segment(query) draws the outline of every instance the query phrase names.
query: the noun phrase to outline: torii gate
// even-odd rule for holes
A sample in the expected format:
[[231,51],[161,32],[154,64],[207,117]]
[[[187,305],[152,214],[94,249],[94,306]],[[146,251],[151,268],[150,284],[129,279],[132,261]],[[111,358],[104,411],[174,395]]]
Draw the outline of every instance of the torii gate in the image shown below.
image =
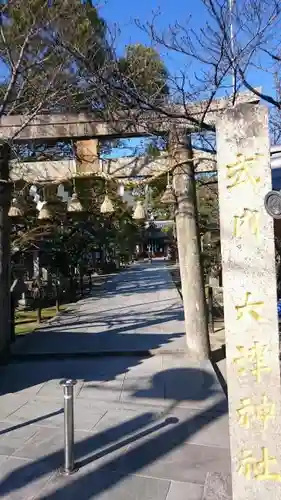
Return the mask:
[[[67,177],[70,178],[74,175],[98,175],[105,169],[97,155],[98,141],[115,137],[132,137],[156,134],[169,134],[169,156],[148,164],[137,159],[133,168],[132,164],[114,165],[111,161],[107,165],[110,175],[125,177],[149,175],[156,172],[167,170],[167,160],[173,170],[174,187],[178,202],[178,208],[176,218],[178,246],[185,318],[187,350],[198,358],[209,358],[209,344],[205,310],[205,299],[200,264],[198,260],[199,250],[197,223],[197,212],[194,203],[194,175],[192,153],[190,144],[186,142],[186,131],[191,132],[197,123],[204,122],[209,127],[214,127],[218,118],[232,103],[231,98],[213,100],[211,105],[203,101],[185,109],[179,106],[165,109],[164,118],[156,113],[149,112],[113,117],[110,122],[101,121],[92,115],[82,113],[74,115],[68,114],[39,115],[35,117],[19,115],[3,116],[0,121],[0,136],[5,144],[32,141],[70,140],[76,143],[81,159],[77,173],[67,169]],[[7,187],[10,176],[15,179],[21,178],[55,182],[60,183],[65,173],[61,173],[58,167],[53,168],[49,163],[42,176],[42,166],[29,164],[8,165],[7,147],[2,149],[2,160],[0,166],[0,224],[5,230],[0,233],[0,313],[1,317],[0,330],[0,353],[9,347],[9,301],[8,297],[9,283],[9,253],[7,208],[10,197]],[[256,97],[249,93],[237,95],[236,102],[257,102]],[[206,161],[201,168],[207,170],[213,169],[214,162],[204,154]],[[177,118],[165,118],[165,116],[174,116]],[[189,118],[185,119],[185,112]]]
[[[278,330],[276,304],[276,286],[273,223],[264,206],[264,198],[271,186],[270,152],[268,128],[268,111],[248,95],[233,107],[231,101],[216,101],[206,119],[215,124],[217,133],[217,153],[224,296],[225,323],[232,471],[233,500],[274,500],[281,497],[280,400],[280,378]],[[209,354],[207,327],[204,314],[204,295],[199,258],[199,246],[194,195],[194,173],[190,143],[186,138],[185,129],[192,130],[192,123],[158,123],[155,132],[163,131],[163,126],[170,134],[170,157],[174,171],[174,186],[178,203],[176,219],[188,352],[199,359],[206,358]],[[3,118],[0,130],[4,139],[12,139],[14,133],[18,132],[17,140],[44,139],[52,137],[83,139],[87,138],[111,136],[114,127],[87,120],[71,123],[65,119],[45,116],[21,129],[22,117]],[[3,229],[7,228],[7,219],[9,195],[8,183],[9,171],[7,147],[3,147],[0,165],[0,239],[0,338],[2,351],[8,340],[3,325],[8,317],[2,315],[4,305],[9,311],[7,283],[8,248]],[[143,124],[136,128],[144,136]],[[202,373],[202,388],[206,389]],[[221,400],[216,406],[221,409]]]

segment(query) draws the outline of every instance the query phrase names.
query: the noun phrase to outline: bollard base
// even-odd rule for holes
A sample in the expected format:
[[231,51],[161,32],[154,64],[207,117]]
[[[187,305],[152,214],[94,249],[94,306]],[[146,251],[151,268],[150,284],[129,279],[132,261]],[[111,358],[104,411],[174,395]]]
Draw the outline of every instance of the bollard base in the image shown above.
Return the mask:
[[75,465],[73,469],[65,469],[64,467],[60,467],[58,470],[59,475],[68,476],[72,475],[78,471],[79,469],[79,467],[75,467]]

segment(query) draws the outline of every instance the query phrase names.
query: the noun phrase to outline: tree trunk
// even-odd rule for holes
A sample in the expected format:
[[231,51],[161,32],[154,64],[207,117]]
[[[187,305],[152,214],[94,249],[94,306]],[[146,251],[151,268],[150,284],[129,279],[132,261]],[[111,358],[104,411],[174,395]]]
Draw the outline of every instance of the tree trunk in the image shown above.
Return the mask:
[[210,355],[210,345],[209,341],[203,276],[200,253],[200,243],[195,183],[194,168],[193,162],[189,161],[192,157],[192,152],[190,138],[182,131],[176,131],[171,134],[170,144],[172,160],[176,165],[173,175],[174,188],[177,198],[178,204],[176,212],[176,221],[177,239],[180,270],[186,334],[186,341],[188,350],[193,357],[197,359],[208,359]]
[[9,168],[10,146],[6,143],[0,145],[0,356],[3,356],[8,353],[11,340],[11,330],[10,326],[11,314],[10,285],[10,225],[8,217],[8,213],[11,199],[11,183],[8,182],[9,176]]

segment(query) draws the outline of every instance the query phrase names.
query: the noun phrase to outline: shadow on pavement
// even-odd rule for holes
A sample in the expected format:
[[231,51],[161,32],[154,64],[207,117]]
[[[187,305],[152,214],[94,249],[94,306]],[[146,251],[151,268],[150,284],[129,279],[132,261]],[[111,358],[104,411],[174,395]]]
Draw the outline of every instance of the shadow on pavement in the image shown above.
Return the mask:
[[[184,336],[183,325],[184,320],[182,307],[177,298],[165,300],[161,299],[153,301],[154,291],[158,293],[162,286],[166,288],[173,288],[173,284],[167,281],[167,270],[164,270],[164,279],[159,281],[159,269],[151,272],[146,269],[124,273],[122,282],[122,272],[116,281],[108,284],[104,293],[99,299],[105,299],[101,304],[102,310],[95,306],[92,298],[81,301],[69,315],[64,315],[44,327],[37,330],[20,339],[13,348],[14,359],[21,358],[29,354],[52,354],[71,353],[96,353],[110,351],[123,351],[126,355],[131,351],[149,352]],[[143,303],[139,294],[145,292],[148,294]],[[129,280],[128,275],[135,275],[135,280]],[[127,300],[127,292],[131,300]],[[135,292],[136,302],[133,301]],[[112,299],[116,295],[117,301]],[[122,306],[118,308],[118,302]]]
[[4,429],[0,431],[0,436],[1,436],[8,433],[25,427],[34,424],[36,424],[46,419],[48,419],[58,415],[63,414],[64,411],[62,407],[62,409],[55,411],[33,419],[26,422],[23,422]]
[[[166,409],[162,407],[162,413],[150,411],[117,425],[101,431],[93,429],[92,434],[76,443],[75,448],[76,459],[80,466],[80,470],[72,476],[63,479],[56,474],[56,470],[63,462],[63,449],[48,454],[32,461],[24,463],[2,478],[0,485],[0,496],[11,495],[15,490],[20,496],[20,490],[28,484],[30,485],[41,477],[55,473],[52,478],[38,498],[42,500],[76,499],[85,500],[92,498],[108,490],[131,475],[136,474],[158,461],[185,443],[202,429],[223,416],[227,411],[227,403],[218,387],[218,382],[212,374],[204,370],[195,368],[176,368],[158,373],[150,379],[151,388],[136,390],[133,395],[136,401],[142,402],[142,398],[156,398],[163,399],[163,395],[157,392],[159,384],[164,384],[168,392],[167,397],[171,402],[171,406]],[[180,420],[178,414],[172,414],[180,401],[207,402],[207,408],[196,412],[187,418]],[[208,465],[208,457],[203,459]]]

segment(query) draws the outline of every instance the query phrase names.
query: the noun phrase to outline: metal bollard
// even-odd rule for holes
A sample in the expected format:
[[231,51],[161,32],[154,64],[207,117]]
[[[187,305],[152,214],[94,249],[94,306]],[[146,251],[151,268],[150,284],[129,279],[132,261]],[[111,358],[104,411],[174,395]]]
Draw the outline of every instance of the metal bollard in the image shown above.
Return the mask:
[[60,382],[63,387],[64,393],[64,466],[60,468],[60,473],[64,475],[70,475],[79,470],[75,467],[74,458],[74,415],[73,392],[74,385],[78,382],[75,380],[67,379]]

